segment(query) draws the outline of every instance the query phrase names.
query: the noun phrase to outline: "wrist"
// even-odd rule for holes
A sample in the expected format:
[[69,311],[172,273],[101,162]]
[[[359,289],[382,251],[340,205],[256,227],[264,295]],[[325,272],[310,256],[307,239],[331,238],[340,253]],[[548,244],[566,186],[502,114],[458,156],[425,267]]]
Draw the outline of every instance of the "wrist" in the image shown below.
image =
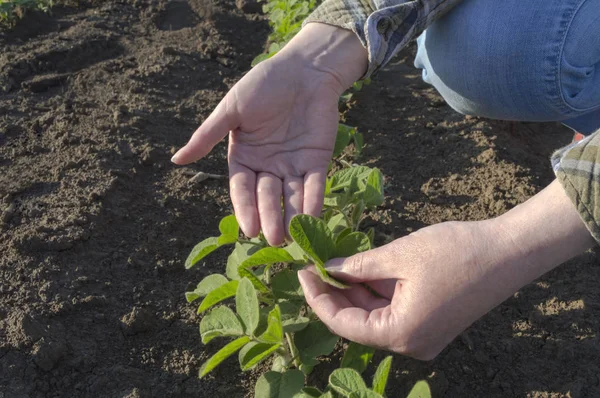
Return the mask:
[[499,275],[516,290],[573,257],[594,246],[595,242],[567,195],[558,181],[554,181],[552,184],[526,202],[512,209],[503,215],[494,219],[486,221],[486,226],[497,242],[496,261]]
[[276,57],[288,57],[295,65],[299,65],[310,74],[316,72],[328,78],[340,94],[363,76],[368,66],[368,56],[357,35],[351,31],[322,23],[309,23],[292,39]]

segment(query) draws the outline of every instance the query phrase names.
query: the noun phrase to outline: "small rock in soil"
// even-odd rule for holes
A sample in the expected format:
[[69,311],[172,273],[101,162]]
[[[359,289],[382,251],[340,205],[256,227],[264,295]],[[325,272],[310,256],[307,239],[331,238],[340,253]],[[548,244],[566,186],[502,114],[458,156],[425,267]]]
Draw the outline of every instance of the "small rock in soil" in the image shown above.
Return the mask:
[[46,338],[41,338],[34,346],[33,354],[34,356],[34,361],[37,366],[46,371],[52,370],[62,358],[64,358],[67,352],[67,346],[62,342],[58,342],[52,341]]
[[151,330],[154,325],[156,320],[154,314],[148,310],[143,308],[136,307],[135,306],[131,312],[122,317],[121,321],[124,332],[128,335],[133,335]]

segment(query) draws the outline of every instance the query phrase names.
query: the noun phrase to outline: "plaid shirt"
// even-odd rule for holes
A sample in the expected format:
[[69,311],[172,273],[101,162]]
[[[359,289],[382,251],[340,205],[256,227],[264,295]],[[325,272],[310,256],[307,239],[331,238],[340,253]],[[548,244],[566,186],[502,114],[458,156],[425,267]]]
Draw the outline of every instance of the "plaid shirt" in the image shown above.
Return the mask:
[[418,36],[434,21],[462,0],[417,0],[413,1],[401,0],[325,0],[304,22],[319,22],[341,27],[355,32],[368,51],[369,65],[365,78],[382,67],[399,51],[414,38]]
[[581,218],[596,241],[600,243],[600,130],[583,140],[564,147],[555,152],[552,157],[553,170],[568,196],[576,207]]
[[[318,22],[329,24],[350,30],[356,33],[368,51],[369,59],[369,67],[364,77],[368,77],[383,66],[412,39],[418,36],[434,21],[460,2],[460,0],[326,0],[306,19],[305,23]],[[551,160],[555,174],[579,213],[586,226],[596,241],[600,243],[600,130],[592,135],[581,141],[562,148],[554,153]]]

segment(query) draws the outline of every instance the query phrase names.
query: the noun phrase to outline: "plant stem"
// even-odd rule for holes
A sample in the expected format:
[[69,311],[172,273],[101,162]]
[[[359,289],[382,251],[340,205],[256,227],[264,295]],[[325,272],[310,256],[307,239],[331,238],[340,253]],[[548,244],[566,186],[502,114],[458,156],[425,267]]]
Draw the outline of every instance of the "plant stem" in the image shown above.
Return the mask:
[[251,244],[257,246],[263,247],[263,244],[259,242],[254,242],[250,240],[242,239],[238,239],[238,243],[243,244]]
[[293,362],[293,364],[296,368],[300,368],[299,353],[293,342],[292,338],[290,333],[285,333],[285,335],[289,348],[289,350],[291,355],[291,359]]

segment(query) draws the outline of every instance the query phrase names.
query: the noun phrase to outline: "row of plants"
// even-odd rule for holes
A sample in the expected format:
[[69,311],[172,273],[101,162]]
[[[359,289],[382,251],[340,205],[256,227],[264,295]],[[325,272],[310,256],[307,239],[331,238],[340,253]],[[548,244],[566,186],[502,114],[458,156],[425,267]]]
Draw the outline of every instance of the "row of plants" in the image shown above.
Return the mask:
[[[379,169],[355,164],[362,152],[363,136],[354,128],[340,123],[329,174],[326,182],[324,205],[320,218],[297,214],[290,222],[289,231],[292,241],[280,247],[270,246],[262,235],[253,239],[242,238],[235,215],[224,216],[219,225],[220,235],[206,239],[195,246],[185,262],[185,267],[189,269],[204,261],[209,254],[225,246],[232,249],[222,273],[209,275],[202,280],[193,291],[185,292],[188,303],[198,303],[197,313],[202,316],[200,323],[201,340],[205,345],[218,338],[232,339],[204,363],[199,370],[199,378],[204,377],[230,356],[237,354],[241,370],[248,371],[270,360],[270,369],[260,376],[255,386],[255,398],[286,397],[302,398],[319,397],[323,398],[344,397],[360,398],[384,397],[393,357],[388,356],[378,364],[370,384],[361,377],[372,360],[375,349],[351,342],[347,345],[339,367],[331,373],[323,390],[305,384],[306,378],[323,359],[332,354],[342,339],[330,332],[324,323],[319,320],[306,303],[297,274],[299,270],[312,263],[323,281],[341,289],[349,287],[327,274],[325,263],[330,259],[349,256],[374,248],[374,228],[363,229],[361,224],[369,211],[373,211],[384,202],[383,176]],[[315,1],[271,0],[263,7],[274,33],[270,34],[268,51],[255,59],[254,65],[274,55],[300,30],[302,22],[315,6]],[[410,398],[430,398],[430,388],[425,381],[419,381],[409,394]],[[363,82],[358,82],[353,88],[361,89]]]
[[29,10],[39,10],[45,12],[49,12],[51,7],[55,4],[53,0],[0,0],[0,25],[11,26]]

